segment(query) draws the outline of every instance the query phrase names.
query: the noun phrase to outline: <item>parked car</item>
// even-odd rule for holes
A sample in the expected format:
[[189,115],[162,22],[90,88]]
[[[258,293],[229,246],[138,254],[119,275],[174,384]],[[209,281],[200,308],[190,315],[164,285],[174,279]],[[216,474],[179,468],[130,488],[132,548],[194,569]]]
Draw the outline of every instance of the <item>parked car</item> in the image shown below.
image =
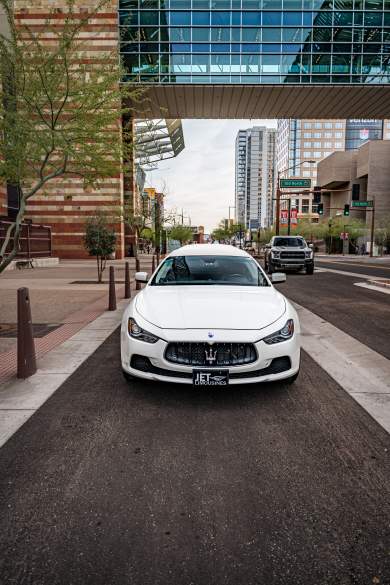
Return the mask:
[[264,261],[264,268],[271,275],[274,271],[289,269],[297,271],[305,269],[307,274],[313,275],[314,269],[314,254],[313,247],[307,244],[303,237],[297,236],[274,236],[265,248]]
[[296,310],[271,283],[286,281],[286,275],[274,273],[270,279],[255,260],[244,251],[231,245],[187,245],[169,254],[150,278],[146,272],[136,272],[136,280],[147,284],[132,300],[124,312],[121,329],[121,366],[126,379],[136,378],[190,384],[201,386],[253,383],[282,380],[292,384],[298,375],[300,362],[300,326]]

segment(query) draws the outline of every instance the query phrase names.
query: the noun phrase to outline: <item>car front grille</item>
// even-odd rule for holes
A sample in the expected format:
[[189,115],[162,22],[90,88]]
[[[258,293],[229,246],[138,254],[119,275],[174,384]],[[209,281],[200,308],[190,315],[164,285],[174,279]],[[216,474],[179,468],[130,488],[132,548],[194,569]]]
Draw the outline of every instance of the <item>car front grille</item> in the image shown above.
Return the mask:
[[210,344],[206,342],[188,343],[182,342],[168,343],[164,358],[169,362],[183,365],[213,367],[230,366],[249,364],[255,362],[257,358],[256,350],[253,344],[249,343],[218,343]]
[[305,258],[305,252],[303,251],[281,251],[280,256],[281,259],[292,259],[301,260]]

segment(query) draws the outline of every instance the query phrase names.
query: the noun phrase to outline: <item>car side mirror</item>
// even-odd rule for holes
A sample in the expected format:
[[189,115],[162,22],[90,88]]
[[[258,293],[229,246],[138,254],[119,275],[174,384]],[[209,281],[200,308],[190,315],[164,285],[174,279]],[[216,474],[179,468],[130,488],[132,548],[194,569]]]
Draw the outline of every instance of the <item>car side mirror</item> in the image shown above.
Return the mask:
[[271,282],[274,283],[278,283],[285,282],[286,280],[286,274],[284,273],[276,273],[278,272],[271,274]]
[[267,249],[271,249],[272,245],[271,247],[271,244],[266,244],[265,247]]
[[148,273],[146,272],[136,272],[135,275],[135,279],[137,282],[146,283],[148,282]]
[[308,246],[309,248],[314,249],[314,246],[311,242]]

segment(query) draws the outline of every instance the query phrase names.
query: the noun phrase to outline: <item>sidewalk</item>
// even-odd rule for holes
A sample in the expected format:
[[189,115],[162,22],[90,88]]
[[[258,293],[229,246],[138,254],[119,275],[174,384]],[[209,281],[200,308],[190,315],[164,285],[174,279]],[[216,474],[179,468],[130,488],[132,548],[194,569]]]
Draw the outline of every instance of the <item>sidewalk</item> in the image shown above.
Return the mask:
[[[108,284],[109,266],[113,265],[115,269],[117,300],[124,297],[124,275],[125,261],[129,261],[132,281],[135,269],[135,258],[130,258],[125,260],[110,261],[107,265],[102,284],[97,283],[96,264],[94,260],[83,260],[61,261],[58,266],[48,268],[26,269],[7,272],[0,276],[0,385],[16,375],[16,355],[17,289],[21,287],[29,287],[35,343],[38,362],[45,354],[61,344],[94,320],[106,310],[108,302]],[[140,257],[141,267],[151,272],[152,256],[142,255]]]
[[368,255],[364,255],[348,254],[344,255],[340,254],[336,254],[316,253],[315,256],[318,260],[337,261],[360,262],[358,263],[364,262],[368,264],[378,262],[390,265],[390,255],[382,256],[377,256],[371,257]]

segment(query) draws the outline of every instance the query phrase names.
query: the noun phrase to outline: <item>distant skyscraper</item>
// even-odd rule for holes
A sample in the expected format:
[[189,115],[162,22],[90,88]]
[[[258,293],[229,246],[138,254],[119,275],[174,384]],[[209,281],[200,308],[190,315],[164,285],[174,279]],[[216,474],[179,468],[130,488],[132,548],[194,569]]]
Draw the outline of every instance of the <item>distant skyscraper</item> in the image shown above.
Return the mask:
[[263,127],[253,127],[248,129],[239,131],[236,138],[235,151],[235,215],[236,221],[243,224],[247,229],[257,229],[261,227],[267,227],[273,223],[273,201],[275,185],[275,150],[276,130]]
[[369,119],[349,119],[346,121],[345,142],[345,150],[354,150],[358,148],[363,144],[369,140],[382,140],[384,132],[383,131],[385,122],[381,120]]

